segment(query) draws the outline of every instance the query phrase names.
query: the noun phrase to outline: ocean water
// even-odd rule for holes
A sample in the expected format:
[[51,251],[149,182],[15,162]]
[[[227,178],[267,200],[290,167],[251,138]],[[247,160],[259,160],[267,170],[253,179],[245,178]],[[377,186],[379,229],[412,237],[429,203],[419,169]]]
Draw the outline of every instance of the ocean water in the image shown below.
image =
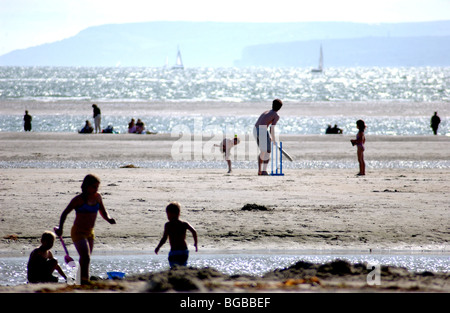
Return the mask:
[[[257,254],[229,252],[231,253],[191,253],[189,259],[188,266],[197,267],[211,267],[229,275],[240,275],[245,274],[259,276],[271,271],[288,267],[301,260],[321,264],[339,259],[348,261],[352,263],[366,263],[372,265],[386,265],[403,267],[413,272],[422,272],[426,271],[450,273],[450,259],[448,254],[440,253],[375,253],[371,254],[354,252],[348,253],[309,253],[284,252]],[[116,271],[123,272],[128,275],[162,271],[169,269],[167,256],[160,252],[160,255],[150,254],[134,254],[92,255],[90,270],[92,275],[106,279],[108,271]],[[27,283],[27,273],[26,268],[28,257],[1,257],[0,262],[0,285],[7,286],[13,286]],[[77,268],[73,269],[64,264],[63,256],[59,255],[57,258],[67,276],[73,279],[76,277]],[[62,277],[59,282],[63,282]]]
[[[2,101],[38,101],[42,102],[63,101],[67,102],[96,101],[105,101],[117,103],[133,101],[145,103],[151,101],[167,101],[168,106],[174,102],[187,102],[192,101],[233,103],[270,101],[275,98],[299,102],[364,102],[371,103],[379,101],[397,103],[421,103],[425,106],[430,105],[429,114],[421,116],[388,115],[367,117],[366,124],[370,125],[369,134],[380,135],[431,135],[429,124],[431,115],[434,111],[433,103],[450,103],[450,68],[427,67],[423,68],[330,68],[321,74],[311,73],[309,69],[296,68],[189,68],[183,71],[176,71],[159,68],[145,68],[29,67],[0,67],[0,105]],[[355,116],[288,116],[279,121],[279,132],[287,134],[323,134],[328,124],[337,124],[346,133],[355,132],[356,111]],[[33,130],[43,132],[75,132],[83,126],[87,117],[84,107],[80,109],[80,114],[67,115],[63,113],[52,115],[33,116]],[[175,125],[186,125],[193,130],[195,116],[161,115],[144,111],[140,118],[147,122],[152,132],[171,133]],[[257,116],[203,116],[203,124],[221,128],[234,128],[243,129],[252,124]],[[22,111],[15,114],[2,114],[0,106],[0,131],[22,131]],[[112,125],[117,132],[125,134],[130,116],[109,116],[105,113],[101,125]],[[444,118],[439,129],[441,134],[450,134],[449,122]]]
[[37,67],[0,67],[0,99],[49,100],[61,99],[84,100],[131,100],[142,101],[155,100],[232,101],[264,101],[268,99],[279,98],[285,100],[314,102],[319,101],[344,101],[404,100],[419,102],[442,101],[450,101],[450,68],[431,67],[417,68],[329,68],[322,74],[311,73],[309,69],[297,68],[189,68],[183,71],[176,71],[158,68],[137,68]]

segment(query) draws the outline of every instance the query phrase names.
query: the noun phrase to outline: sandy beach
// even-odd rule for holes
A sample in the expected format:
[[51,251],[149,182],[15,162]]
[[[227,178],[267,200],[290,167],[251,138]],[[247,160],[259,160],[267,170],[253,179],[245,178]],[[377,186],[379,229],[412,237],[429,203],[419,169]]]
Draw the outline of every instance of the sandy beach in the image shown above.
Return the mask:
[[[275,250],[289,250],[434,251],[450,254],[449,204],[450,168],[368,168],[366,177],[357,177],[356,153],[349,141],[355,134],[333,135],[297,135],[281,136],[283,145],[297,162],[339,160],[354,163],[354,168],[306,168],[284,169],[285,177],[257,176],[257,164],[254,160],[254,168],[235,168],[231,174],[227,174],[225,161],[222,168],[148,168],[133,166],[141,161],[172,161],[172,147],[181,139],[170,134],[145,135],[117,134],[84,135],[65,133],[5,133],[0,133],[0,160],[4,162],[32,162],[45,164],[83,161],[98,162],[111,161],[122,165],[111,168],[1,168],[0,173],[0,255],[28,255],[33,248],[39,244],[40,234],[58,224],[60,215],[71,199],[79,193],[82,180],[87,173],[97,174],[102,181],[100,189],[106,208],[117,221],[117,225],[110,225],[99,217],[96,224],[96,241],[94,253],[141,251],[153,251],[159,240],[166,220],[165,207],[169,201],[179,201],[182,207],[181,218],[187,220],[198,230],[200,251],[242,250],[247,251],[266,249]],[[430,162],[450,159],[450,136],[371,136],[367,135],[366,161]],[[69,230],[75,214],[71,215],[66,222],[65,238],[70,242]],[[246,204],[257,204],[263,208],[251,210],[243,209]],[[448,291],[448,274],[447,279],[439,290]],[[34,291],[34,287],[15,289],[24,292]],[[248,163],[257,158],[249,152]],[[69,250],[76,255],[75,248],[69,243]],[[209,154],[220,160],[220,153]],[[160,253],[169,252],[167,244]],[[187,240],[192,246],[192,237]],[[203,138],[204,143],[211,138]]]
[[[179,201],[183,207],[182,216],[198,228],[202,249],[257,249],[262,247],[288,249],[412,249],[449,251],[448,204],[449,169],[369,169],[366,177],[357,177],[357,162],[354,169],[287,169],[283,177],[258,177],[256,169],[236,169],[227,175],[225,161],[222,169],[125,168],[138,160],[171,159],[171,146],[180,138],[173,138],[169,135],[88,135],[49,133],[0,133],[1,159],[5,161],[31,160],[35,162],[65,160],[120,160],[125,167],[92,169],[40,168],[5,168],[1,170],[1,251],[27,251],[35,245],[42,231],[51,228],[58,223],[60,214],[75,195],[80,192],[81,181],[87,173],[93,173],[99,176],[102,182],[100,189],[106,206],[117,221],[117,225],[111,225],[99,219],[96,226],[97,238],[96,249],[151,249],[159,238],[165,219],[164,208],[169,201]],[[380,160],[388,158],[399,160],[432,160],[447,159],[450,155],[450,137],[399,137],[368,138],[367,160]],[[345,146],[351,136],[290,136],[282,140],[295,160],[308,159],[322,160],[337,159],[355,160],[355,151]],[[256,204],[267,207],[267,211],[242,211],[245,204]],[[17,241],[4,239],[10,235],[17,235]]]

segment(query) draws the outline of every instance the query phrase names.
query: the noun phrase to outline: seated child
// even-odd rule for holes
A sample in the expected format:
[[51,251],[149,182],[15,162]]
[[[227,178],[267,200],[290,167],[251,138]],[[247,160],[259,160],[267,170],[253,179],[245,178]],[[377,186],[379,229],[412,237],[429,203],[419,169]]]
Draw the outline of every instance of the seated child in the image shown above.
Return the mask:
[[58,282],[58,278],[52,275],[55,269],[67,281],[67,277],[58,264],[58,262],[53,256],[50,250],[53,246],[55,240],[55,236],[53,232],[45,231],[41,238],[41,246],[33,250],[30,255],[28,263],[27,268],[28,281],[31,283]]

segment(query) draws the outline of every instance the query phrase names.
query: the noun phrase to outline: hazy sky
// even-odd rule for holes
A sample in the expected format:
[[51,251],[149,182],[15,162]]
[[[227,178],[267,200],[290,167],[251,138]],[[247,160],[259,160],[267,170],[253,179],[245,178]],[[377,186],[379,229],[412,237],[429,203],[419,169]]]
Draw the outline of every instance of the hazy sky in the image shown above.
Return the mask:
[[104,24],[152,21],[211,21],[234,22],[296,22],[319,21],[343,21],[372,23],[450,20],[450,0],[259,0],[0,0],[0,55],[15,50],[55,41],[70,37],[87,27]]

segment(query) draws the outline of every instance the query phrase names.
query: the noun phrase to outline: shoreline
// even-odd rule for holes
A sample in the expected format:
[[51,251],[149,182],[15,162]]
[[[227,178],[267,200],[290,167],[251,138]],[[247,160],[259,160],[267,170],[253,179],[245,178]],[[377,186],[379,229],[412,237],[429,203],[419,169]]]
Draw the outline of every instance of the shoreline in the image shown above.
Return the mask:
[[[195,255],[289,255],[301,257],[303,255],[328,255],[332,256],[351,255],[362,255],[367,256],[372,255],[377,256],[395,256],[399,255],[406,256],[443,256],[450,255],[450,250],[444,249],[421,249],[423,248],[401,249],[384,248],[376,249],[350,248],[346,249],[342,248],[338,248],[334,249],[330,247],[323,248],[285,249],[263,249],[259,248],[247,249],[202,249],[195,253]],[[125,250],[121,249],[118,246],[113,249],[104,249],[95,247],[92,256],[131,256],[154,255],[154,251],[150,247],[146,249]],[[28,251],[12,249],[4,249],[0,251],[0,259],[29,257]],[[55,257],[62,257],[64,254],[61,248],[55,247],[59,249],[53,249]],[[162,249],[161,255],[165,256],[169,252]],[[70,250],[70,256],[73,252],[75,259],[77,256],[75,250]]]
[[[362,254],[354,254],[349,250],[331,254],[321,251],[325,258],[321,261],[316,259],[321,256],[316,251],[305,250],[288,253],[285,251],[259,250],[260,254],[251,254],[257,250],[244,252],[235,250],[223,251],[201,252],[198,260],[202,260],[202,255],[214,258],[215,255],[247,258],[254,255],[255,257],[275,255],[281,257],[299,256],[297,260],[293,259],[288,263],[262,271],[258,271],[252,274],[239,271],[234,274],[219,266],[199,266],[195,258],[192,259],[192,265],[170,269],[166,266],[158,267],[153,270],[142,271],[137,268],[126,272],[125,277],[120,279],[108,279],[106,275],[92,276],[90,285],[77,285],[74,280],[74,272],[69,273],[72,278],[67,282],[30,284],[26,283],[0,285],[0,293],[156,293],[166,292],[171,294],[179,292],[194,294],[201,293],[239,293],[318,292],[346,292],[355,293],[368,292],[373,293],[386,292],[415,293],[419,292],[448,293],[450,289],[450,275],[448,271],[425,267],[416,268],[412,259],[407,259],[407,265],[402,261],[388,261],[391,256],[395,258],[416,256],[422,259],[427,254],[393,251],[386,255],[380,251]],[[146,257],[149,253],[140,251],[136,254],[130,251],[124,251],[113,253],[96,251],[91,262],[104,262],[104,257],[134,258]],[[450,254],[430,253],[430,257],[442,257]],[[116,271],[124,268],[122,263]],[[165,261],[166,255],[162,256]]]
[[[181,100],[177,101],[145,100],[140,101],[126,100],[56,100],[52,101],[19,99],[13,100],[3,100],[0,103],[2,114],[13,115],[23,115],[24,110],[29,110],[31,115],[59,115],[64,114],[92,116],[92,104],[95,103],[101,108],[103,116],[112,115],[119,115],[139,117],[140,114],[151,115],[165,115],[169,114],[195,116],[206,115],[233,116],[243,116],[248,115],[257,117],[262,112],[271,108],[272,99],[265,101],[251,101],[233,102],[220,100],[214,101],[193,101]],[[283,101],[283,106],[280,112],[280,118],[299,115],[304,116],[423,116],[430,117],[434,111],[438,111],[441,118],[446,119],[450,114],[448,102],[443,101],[421,102],[393,100],[371,100],[369,101],[318,101],[314,102],[292,101]]]
[[[2,147],[0,154],[0,160],[4,162],[37,161],[49,162],[68,161],[109,161],[129,163],[143,161],[159,161],[164,162],[179,161],[199,161],[206,160],[223,162],[223,156],[218,149],[213,149],[213,144],[218,143],[223,139],[223,133],[216,136],[205,136],[193,134],[154,134],[150,135],[126,134],[97,134],[22,132],[0,132],[0,143]],[[450,136],[400,136],[372,135],[367,137],[366,148],[366,161],[382,162],[413,161],[448,161],[450,157]],[[354,139],[354,135],[285,135],[281,134],[280,139],[283,143],[283,148],[293,156],[295,162],[322,161],[339,160],[337,161],[357,163],[355,148],[351,146],[350,139]],[[242,143],[234,148],[232,157],[233,161],[252,161],[257,159],[257,146],[252,134],[238,134]],[[173,154],[180,152],[179,147],[185,147],[188,152],[181,154]],[[72,150],[67,152],[67,146]],[[285,160],[286,165],[291,164]]]

